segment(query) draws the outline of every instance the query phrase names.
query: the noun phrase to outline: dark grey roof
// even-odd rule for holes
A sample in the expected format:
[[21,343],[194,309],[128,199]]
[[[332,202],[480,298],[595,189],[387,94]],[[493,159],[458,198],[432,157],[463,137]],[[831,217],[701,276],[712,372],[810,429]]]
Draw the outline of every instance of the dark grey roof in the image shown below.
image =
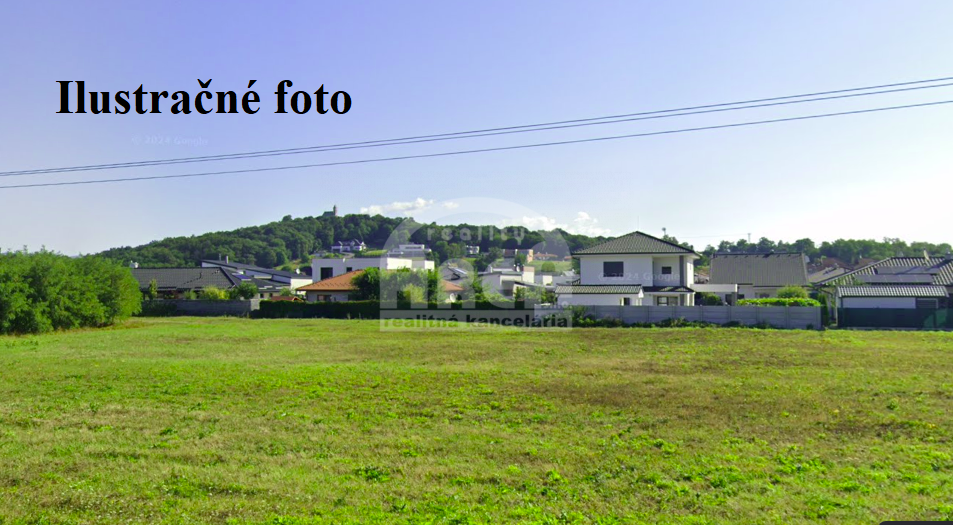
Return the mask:
[[642,289],[641,285],[560,285],[556,287],[556,294],[639,294]]
[[807,285],[808,281],[805,258],[802,253],[767,253],[765,254],[714,254],[711,258],[709,284],[744,284],[758,286],[768,286]]
[[828,268],[809,274],[808,279],[811,283],[817,283],[843,275],[851,271],[850,269],[846,268],[835,267],[833,268]]
[[693,289],[683,286],[651,286],[649,287],[644,287],[643,290],[647,293],[694,293]]
[[944,298],[948,296],[946,288],[942,286],[931,285],[888,286],[880,285],[863,285],[859,286],[837,286],[837,294],[842,297],[940,297]]
[[689,254],[698,255],[693,251],[688,249],[641,232],[635,232],[615,238],[607,242],[574,252],[573,255],[620,254]]
[[213,268],[134,268],[130,270],[139,283],[141,289],[148,289],[152,280],[156,281],[159,290],[200,290],[209,286],[213,286],[223,289],[228,289],[233,287],[238,283],[237,279],[230,275],[222,268],[217,267]]
[[824,280],[818,283],[824,285],[853,284],[857,281],[863,281],[864,276],[877,276],[878,284],[902,284],[918,277],[922,277],[926,283],[943,286],[953,286],[953,258],[933,258],[927,259],[923,257],[891,257],[839,276]]
[[270,269],[247,264],[221,260],[203,260],[202,263],[215,264],[213,265],[224,267],[245,270],[255,271],[288,278],[303,279],[308,279],[308,276],[292,272]]

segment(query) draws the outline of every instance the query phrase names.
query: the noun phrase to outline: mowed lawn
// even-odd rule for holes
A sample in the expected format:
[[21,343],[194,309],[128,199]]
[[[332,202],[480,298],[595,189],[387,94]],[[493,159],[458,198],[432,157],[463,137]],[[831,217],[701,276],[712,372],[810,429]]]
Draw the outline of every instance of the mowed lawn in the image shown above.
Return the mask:
[[889,519],[953,519],[953,333],[784,331],[743,329],[582,329],[563,332],[500,329],[381,332],[376,322],[333,320],[172,319],[134,320],[118,328],[26,337],[0,337],[0,523],[779,523],[876,523]]

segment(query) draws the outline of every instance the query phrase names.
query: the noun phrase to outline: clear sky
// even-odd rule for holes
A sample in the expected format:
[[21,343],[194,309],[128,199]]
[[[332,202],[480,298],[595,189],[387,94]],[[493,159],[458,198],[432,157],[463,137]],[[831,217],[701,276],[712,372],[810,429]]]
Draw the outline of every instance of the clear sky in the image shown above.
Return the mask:
[[[263,3],[133,2],[5,2],[0,12],[0,171],[297,147],[580,118],[953,76],[953,1],[768,1],[764,2],[282,2],[266,8]],[[668,232],[697,246],[751,234],[775,239],[898,238],[949,243],[953,152],[953,105],[754,127],[465,156],[218,177],[0,191],[0,248],[45,247],[70,254],[263,223],[287,216],[318,215],[336,203],[344,214],[369,209],[399,215],[415,204],[481,198],[509,200],[540,214],[527,220],[537,225],[564,225],[585,233]],[[0,179],[0,184],[182,173],[402,155],[670,129],[863,108],[953,99],[953,87],[909,93],[721,114],[421,145],[118,171]],[[262,109],[257,115],[94,115],[58,114],[58,80],[85,80],[88,90],[199,90],[197,79],[213,79],[211,88],[242,93],[251,78],[262,96]],[[294,80],[295,88],[345,90],[353,97],[348,114],[273,114],[274,86],[282,79]]]

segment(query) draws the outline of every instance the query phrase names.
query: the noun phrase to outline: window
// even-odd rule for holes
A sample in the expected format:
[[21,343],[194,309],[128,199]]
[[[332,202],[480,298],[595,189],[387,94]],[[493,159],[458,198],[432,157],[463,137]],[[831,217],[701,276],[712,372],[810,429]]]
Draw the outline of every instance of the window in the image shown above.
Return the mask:
[[670,266],[665,266],[661,267],[661,274],[664,275],[671,275],[672,273],[672,267]]
[[736,298],[740,300],[745,299],[745,294],[738,294]]
[[677,299],[673,297],[661,296],[656,298],[656,305],[663,306],[677,305]]
[[603,262],[603,277],[623,277],[624,275],[623,262]]
[[630,306],[631,304],[631,298],[627,297],[623,297],[621,301],[621,304],[624,306]]
[[329,279],[327,278],[333,277],[333,268],[331,267],[322,267],[320,270],[320,280]]
[[352,267],[346,267],[346,272],[351,272],[352,270],[353,272]]

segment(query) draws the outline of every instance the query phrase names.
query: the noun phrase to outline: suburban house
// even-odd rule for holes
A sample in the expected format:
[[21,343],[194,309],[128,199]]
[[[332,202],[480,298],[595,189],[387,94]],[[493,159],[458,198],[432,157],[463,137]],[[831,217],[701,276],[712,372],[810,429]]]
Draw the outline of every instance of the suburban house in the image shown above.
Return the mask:
[[355,239],[345,241],[337,241],[331,248],[331,252],[336,253],[349,253],[362,252],[367,250],[367,246],[363,241]]
[[155,281],[161,298],[170,299],[180,299],[190,292],[198,293],[204,288],[212,286],[222,289],[229,289],[237,285],[239,281],[221,268],[136,268],[130,269],[134,278],[138,281],[140,290],[144,292],[148,291],[153,280]]
[[938,308],[947,306],[949,294],[953,289],[953,257],[894,257],[875,262],[858,269],[822,281],[816,284],[823,289],[833,287],[833,294],[839,308]]
[[513,297],[517,283],[525,283],[531,286],[535,284],[535,269],[530,266],[523,266],[511,265],[509,266],[489,266],[487,270],[478,274],[486,290],[494,292],[506,297]]
[[384,270],[410,269],[421,270],[432,270],[436,267],[433,260],[415,259],[400,257],[393,257],[385,255],[380,257],[355,257],[351,256],[339,257],[331,257],[313,256],[312,261],[312,278],[316,282],[341,275],[348,272],[375,267]]
[[[364,270],[354,270],[307,285],[298,290],[305,292],[307,302],[320,302],[324,301],[339,302],[348,301],[350,293],[354,291],[355,287],[352,282],[355,277],[361,274]],[[443,286],[449,302],[457,300],[463,292],[463,288],[456,284],[443,280]]]
[[290,272],[264,268],[247,264],[231,262],[227,256],[224,260],[201,260],[201,266],[209,268],[218,267],[223,268],[232,275],[238,274],[253,278],[260,280],[271,281],[281,287],[285,287],[295,290],[300,287],[312,282],[311,277],[299,272]]
[[190,268],[131,268],[132,273],[139,283],[140,289],[144,292],[149,289],[152,281],[156,281],[160,297],[167,299],[180,299],[185,297],[189,292],[198,293],[207,287],[214,287],[225,290],[233,288],[244,282],[248,282],[258,287],[258,299],[269,299],[281,295],[281,290],[289,285],[270,280],[256,278],[249,275],[234,273],[220,267],[192,267]]
[[387,253],[388,256],[402,258],[426,258],[433,251],[422,244],[401,244],[396,247],[391,249]]
[[562,305],[694,305],[694,261],[701,256],[689,249],[641,232],[633,232],[598,245],[572,253],[572,257],[579,259],[580,275],[577,283],[556,286],[557,302]]
[[[706,286],[698,287],[700,291],[706,291],[718,294],[727,304],[734,304],[734,299],[749,299],[777,297],[778,290],[786,286],[798,286],[805,287],[809,285],[806,262],[806,257],[801,253],[748,253],[740,254],[716,253],[711,257],[709,281]],[[737,290],[734,297],[727,290],[716,291],[714,285],[737,285]]]

